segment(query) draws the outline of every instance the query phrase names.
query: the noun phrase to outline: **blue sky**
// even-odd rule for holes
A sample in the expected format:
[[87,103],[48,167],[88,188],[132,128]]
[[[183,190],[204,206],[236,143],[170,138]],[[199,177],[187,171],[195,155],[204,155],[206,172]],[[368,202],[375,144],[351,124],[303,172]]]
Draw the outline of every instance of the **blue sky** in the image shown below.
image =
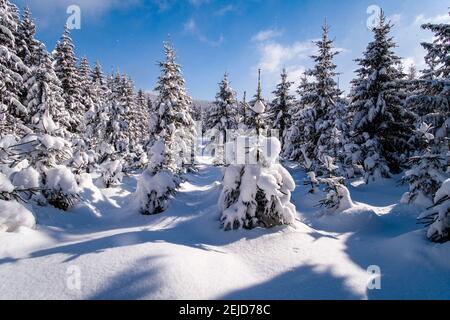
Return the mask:
[[197,99],[213,99],[219,82],[224,72],[229,72],[233,87],[241,97],[244,90],[253,95],[256,87],[257,69],[261,66],[265,96],[269,98],[279,78],[279,72],[284,66],[289,70],[291,80],[298,81],[303,70],[311,66],[311,60],[308,56],[315,52],[311,41],[320,37],[322,24],[326,18],[336,45],[342,52],[336,59],[340,75],[339,82],[342,89],[347,90],[355,68],[354,59],[359,57],[371,39],[371,34],[367,27],[367,22],[372,15],[367,7],[374,5],[382,7],[395,25],[393,34],[399,46],[397,52],[404,60],[406,65],[414,62],[419,68],[423,67],[423,52],[419,45],[420,41],[429,40],[432,36],[427,32],[421,31],[420,24],[427,21],[450,22],[446,0],[370,0],[315,0],[233,0],[229,1],[209,0],[11,0],[20,7],[29,6],[36,21],[38,30],[38,38],[46,44],[48,49],[52,50],[60,36],[68,16],[66,10],[69,5],[78,5],[81,10],[81,30],[73,30],[72,34],[76,47],[77,57],[85,56],[92,62],[100,60],[106,73],[116,68],[135,79],[136,87],[151,91],[154,87],[159,72],[156,62],[162,59],[162,43],[169,35],[176,49],[186,80],[189,94]]

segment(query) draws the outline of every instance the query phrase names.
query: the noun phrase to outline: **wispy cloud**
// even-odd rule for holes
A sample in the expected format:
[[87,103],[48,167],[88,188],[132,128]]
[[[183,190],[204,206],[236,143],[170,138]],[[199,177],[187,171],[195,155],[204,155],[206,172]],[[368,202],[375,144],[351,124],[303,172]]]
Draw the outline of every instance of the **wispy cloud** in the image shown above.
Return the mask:
[[263,42],[280,36],[284,33],[282,31],[275,29],[265,29],[267,30],[263,30],[254,35],[251,40],[255,42]]
[[209,0],[188,0],[189,2],[190,3],[195,6],[198,6],[209,3],[211,1]]
[[414,23],[415,25],[419,25],[427,23],[441,24],[442,23],[450,23],[450,16],[449,14],[445,14],[433,16],[431,17],[427,17],[422,14],[416,17]]
[[189,19],[189,20],[184,23],[183,30],[185,34],[187,34],[195,36],[200,42],[205,43],[211,46],[215,47],[219,46],[223,43],[224,39],[223,35],[220,35],[219,38],[215,39],[211,39],[204,35],[202,31],[198,28],[196,21],[192,18]]
[[78,5],[84,14],[102,14],[109,10],[116,8],[125,8],[137,5],[143,0],[76,0],[77,1],[71,0],[16,0],[14,1],[18,6],[22,7],[26,5],[32,7],[36,11],[49,11],[51,12],[65,10],[68,6],[73,5]]
[[184,27],[184,32],[187,33],[196,33],[197,31],[197,26],[195,20],[192,18],[185,22]]
[[214,13],[216,14],[214,15],[222,16],[226,15],[228,13],[232,12],[236,10],[236,8],[233,4],[229,4],[222,7]]
[[40,29],[46,29],[53,28],[56,26],[62,28],[68,17],[67,8],[72,5],[76,5],[80,7],[82,24],[86,19],[97,20],[112,10],[121,10],[137,6],[141,4],[143,0],[75,0],[14,0],[14,3],[21,8],[28,6],[31,10],[33,17],[40,17],[36,21]]

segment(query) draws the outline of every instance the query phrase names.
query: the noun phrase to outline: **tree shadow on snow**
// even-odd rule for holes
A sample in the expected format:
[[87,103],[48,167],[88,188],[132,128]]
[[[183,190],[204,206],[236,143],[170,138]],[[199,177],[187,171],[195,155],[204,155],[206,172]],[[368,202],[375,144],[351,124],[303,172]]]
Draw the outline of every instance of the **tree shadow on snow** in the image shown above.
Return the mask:
[[353,291],[345,283],[345,278],[334,275],[329,270],[323,271],[316,271],[313,265],[304,265],[277,276],[263,283],[253,286],[231,292],[219,299],[242,300],[240,299],[248,300],[259,299],[263,300],[284,299],[306,299],[310,300],[317,299],[339,299],[343,300],[350,299],[361,299],[365,297]]
[[161,286],[156,275],[160,272],[152,265],[158,257],[153,256],[140,259],[130,267],[111,279],[106,286],[90,296],[87,297],[88,300],[134,300],[143,299],[149,295],[159,290]]

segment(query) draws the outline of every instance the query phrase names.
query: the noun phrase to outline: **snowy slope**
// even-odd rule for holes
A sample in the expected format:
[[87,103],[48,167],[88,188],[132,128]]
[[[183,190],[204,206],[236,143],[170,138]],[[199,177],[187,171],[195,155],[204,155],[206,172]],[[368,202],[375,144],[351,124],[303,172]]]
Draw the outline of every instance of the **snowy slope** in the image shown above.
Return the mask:
[[[414,223],[418,208],[397,204],[403,191],[392,180],[376,186],[359,186],[349,188],[358,206],[339,215],[319,216],[315,196],[307,195],[307,189],[302,186],[303,173],[296,169],[290,169],[297,183],[297,190],[292,194],[298,210],[298,220],[294,226],[262,230],[224,232],[220,228],[216,203],[220,192],[221,168],[202,165],[199,173],[190,175],[165,213],[149,217],[139,215],[135,208],[132,193],[136,186],[136,176],[125,178],[121,188],[100,191],[87,183],[82,196],[89,205],[83,205],[68,213],[46,208],[36,208],[38,226],[36,230],[24,228],[15,233],[0,233],[0,299],[108,299],[220,299],[225,298],[298,299],[439,298],[450,298],[450,244],[432,244],[425,239],[423,230]],[[373,276],[365,270],[371,265],[378,265],[382,271],[381,290],[367,290],[367,284]],[[80,291],[70,285],[74,270],[80,273]]]

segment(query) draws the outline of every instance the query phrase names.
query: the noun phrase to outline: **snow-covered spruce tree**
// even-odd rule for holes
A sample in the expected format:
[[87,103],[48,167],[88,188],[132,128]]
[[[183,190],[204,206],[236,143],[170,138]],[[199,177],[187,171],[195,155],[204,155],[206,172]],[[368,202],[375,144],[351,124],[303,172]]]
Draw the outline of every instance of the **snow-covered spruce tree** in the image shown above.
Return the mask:
[[351,199],[349,190],[347,188],[344,183],[344,177],[340,176],[339,171],[339,167],[334,164],[334,160],[331,156],[323,155],[321,159],[323,166],[326,170],[326,174],[318,179],[318,183],[325,185],[325,189],[326,197],[320,201],[320,205],[321,205],[327,208],[328,212],[344,211],[352,207],[353,203]]
[[292,86],[293,82],[288,81],[288,75],[286,69],[284,68],[281,74],[281,82],[277,85],[276,90],[272,93],[274,94],[274,98],[270,105],[267,116],[268,122],[270,129],[278,130],[279,139],[282,145],[282,155],[286,154],[285,141],[288,139],[287,132],[291,124],[290,119],[290,113],[296,103],[294,96],[290,94],[290,87]]
[[450,24],[426,24],[421,27],[432,31],[435,35],[433,43],[421,43],[427,51],[425,59],[428,65],[427,69],[423,70],[421,78],[413,82],[416,90],[407,98],[407,105],[417,113],[419,122],[416,135],[412,137],[411,141],[416,151],[410,159],[411,169],[406,172],[403,181],[409,183],[410,191],[403,196],[402,201],[430,205],[437,190],[441,184],[448,176],[447,169],[449,165],[448,145],[450,118],[450,61],[448,54],[450,47]]
[[98,163],[101,168],[102,180],[107,188],[114,186],[121,182],[123,175],[124,158],[128,156],[129,146],[128,123],[126,119],[127,110],[121,97],[122,93],[123,77],[118,73],[111,77],[108,83],[109,93],[105,107],[102,108],[98,117],[99,118],[98,131],[101,136],[97,145],[96,151],[98,156]]
[[71,158],[71,163],[75,166],[71,145],[64,137],[67,136],[65,123],[61,122],[68,118],[63,98],[59,80],[53,68],[52,62],[49,54],[45,52],[40,58],[39,65],[32,68],[28,78],[25,83],[27,90],[26,105],[31,115],[29,125],[34,133],[26,135],[13,150],[19,159],[23,157],[29,161],[30,165],[26,170],[31,172],[20,171],[13,177],[13,182],[27,180],[23,178],[18,179],[16,175],[24,175],[40,176],[38,184],[31,187],[42,188],[42,192],[48,203],[62,210],[69,210],[78,199],[78,187],[75,177],[66,165]]
[[62,85],[63,93],[63,97],[65,101],[66,107],[69,113],[70,117],[67,122],[70,123],[69,132],[77,134],[81,134],[85,131],[83,118],[86,111],[85,106],[82,105],[80,80],[77,68],[77,59],[74,53],[74,46],[70,35],[70,31],[66,25],[63,34],[57,44],[53,55],[55,71]]
[[16,42],[17,54],[28,68],[30,68],[39,64],[39,58],[43,49],[43,44],[39,41],[35,39],[36,28],[34,22],[31,18],[31,16],[28,6],[24,10],[22,18],[18,27]]
[[149,129],[150,133],[155,135],[149,153],[149,165],[140,177],[136,194],[138,200],[140,213],[148,215],[160,213],[167,208],[169,198],[174,192],[180,181],[180,175],[184,170],[186,164],[193,164],[192,160],[193,154],[191,147],[196,136],[196,128],[190,112],[192,101],[186,92],[184,79],[181,74],[180,66],[176,63],[174,49],[170,43],[164,43],[164,49],[166,60],[159,63],[161,72],[156,89],[158,96],[153,106],[157,116],[151,116]]
[[295,217],[295,207],[290,201],[291,193],[295,188],[295,183],[286,169],[277,161],[281,148],[280,142],[274,137],[266,138],[258,135],[250,142],[254,147],[248,151],[250,161],[244,164],[234,163],[226,167],[223,179],[223,187],[218,203],[221,214],[220,220],[224,230],[241,229],[251,229],[257,227],[271,228],[278,225],[293,224]]
[[90,76],[92,83],[91,91],[90,92],[93,104],[93,109],[87,111],[85,116],[86,126],[85,138],[89,141],[89,146],[92,150],[96,150],[101,143],[104,135],[108,116],[107,113],[107,105],[110,94],[106,79],[103,73],[102,68],[99,62],[97,62]]
[[333,40],[329,39],[329,26],[325,23],[322,29],[322,38],[315,43],[318,48],[318,53],[312,57],[316,65],[311,69],[306,71],[306,75],[312,78],[312,81],[306,84],[301,101],[302,104],[308,106],[303,112],[303,123],[311,123],[303,128],[303,133],[306,139],[302,152],[305,158],[306,163],[308,158],[312,163],[312,168],[319,176],[326,171],[319,160],[326,154],[335,160],[339,155],[340,149],[343,143],[341,135],[345,127],[343,119],[345,112],[345,105],[343,101],[340,97],[342,93],[334,79],[337,74],[335,70],[336,66],[333,62],[334,56],[338,54],[333,47]]
[[266,129],[266,102],[262,96],[261,73],[261,68],[258,71],[258,80],[257,91],[253,99],[249,103],[249,108],[246,109],[246,116],[245,114],[246,122],[246,128],[250,130],[257,130],[258,132]]
[[121,118],[122,122],[120,133],[121,133],[121,140],[122,144],[120,148],[121,155],[124,160],[124,169],[127,170],[131,167],[132,159],[135,156],[132,153],[132,146],[135,142],[136,132],[134,127],[135,121],[135,98],[133,84],[127,75],[119,75],[119,76],[116,80],[115,89],[116,94],[113,103],[116,103],[119,107],[122,114]]
[[411,157],[409,161],[410,165],[410,169],[406,171],[402,181],[409,184],[409,191],[402,196],[401,203],[414,203],[428,207],[433,204],[433,198],[436,192],[443,182],[447,177],[445,173],[447,165],[445,158],[445,154],[433,153],[432,146],[434,137],[430,132],[432,127],[423,122],[415,132],[416,140],[417,154]]
[[195,124],[191,116],[191,112],[192,99],[186,94],[185,82],[182,76],[180,66],[177,64],[174,49],[170,43],[165,43],[164,46],[166,60],[159,63],[162,73],[159,78],[156,90],[158,94],[154,107],[157,111],[159,118],[156,132],[156,136],[165,141],[167,158],[165,164],[167,168],[171,168],[175,172],[184,171],[186,167],[191,167],[193,164],[193,158],[194,154],[193,149],[196,137],[196,129]]
[[91,76],[92,71],[87,58],[82,58],[79,66],[77,69],[79,84],[79,90],[80,94],[79,99],[79,104],[83,107],[82,120],[84,131],[72,138],[72,143],[74,148],[74,152],[71,166],[77,174],[91,170],[90,167],[94,162],[95,155],[92,150],[93,146],[92,144],[91,125],[96,120],[91,118],[95,116],[96,106],[94,100],[94,87]]
[[22,75],[28,71],[26,66],[17,54],[17,45],[16,47],[19,19],[17,7],[7,0],[0,0],[0,137],[9,134],[15,134],[17,137],[28,131],[23,124],[24,119],[27,115],[27,111],[21,102],[21,94],[23,86],[23,82]]
[[389,34],[392,27],[386,20],[385,14],[381,12],[379,25],[373,28],[374,40],[368,45],[363,57],[356,60],[360,66],[356,72],[358,77],[352,81],[352,91],[350,95],[350,111],[353,116],[351,129],[354,143],[360,147],[361,153],[360,161],[364,166],[366,183],[384,177],[390,177],[392,173],[399,173],[408,153],[408,140],[412,133],[411,123],[415,119],[404,106],[405,91],[402,87],[399,79],[403,77],[398,67],[401,63],[400,58],[395,55],[393,50],[396,46]]
[[81,102],[84,107],[86,112],[82,115],[86,118],[86,113],[91,113],[95,111],[95,106],[93,97],[94,93],[93,94],[94,87],[93,89],[92,71],[88,61],[86,57],[84,57],[80,60],[80,64],[77,70],[80,87],[80,96]]
[[250,107],[246,99],[246,91],[244,91],[242,101],[239,103],[238,108],[238,112],[236,120],[239,129],[244,129],[247,127],[248,121],[247,114]]
[[137,135],[137,139],[141,145],[146,145],[148,141],[148,137],[144,133],[148,131],[149,114],[152,109],[152,102],[149,96],[141,89],[139,89],[136,96],[137,122],[136,126],[138,134]]
[[205,130],[213,137],[208,147],[214,146],[214,163],[218,165],[224,164],[224,146],[227,141],[227,130],[237,129],[237,123],[235,123],[237,108],[237,103],[236,94],[232,88],[231,88],[227,73],[225,73],[223,78],[219,85],[219,90],[216,95],[216,100],[209,109],[204,125]]
[[431,241],[438,242],[443,242],[450,241],[450,179],[446,179],[442,184],[442,185],[436,193],[434,200],[434,205],[430,208],[423,212],[418,218],[419,222],[424,223],[428,228],[427,232],[427,236]]
[[[38,65],[31,68],[24,80],[24,85],[27,95],[23,101],[29,113],[29,118],[26,124],[34,131],[46,131],[46,124],[41,122],[46,118],[42,115],[48,111],[50,118],[55,119],[55,123],[59,128],[60,137],[65,135],[64,129],[70,124],[65,122],[68,118],[67,112],[62,95],[62,91],[61,84],[53,68],[51,57],[47,52],[41,52]],[[55,130],[47,128],[51,131]]]
[[301,82],[297,91],[299,98],[290,110],[290,116],[291,118],[290,125],[287,131],[284,148],[284,153],[283,157],[289,160],[292,160],[301,163],[306,169],[310,169],[311,164],[305,153],[305,148],[308,138],[313,131],[314,127],[313,117],[314,113],[312,108],[303,104],[303,98],[308,92],[310,88],[307,76],[304,73],[301,78]]
[[140,169],[146,167],[144,166],[148,164],[147,146],[149,143],[149,138],[147,134],[149,130],[150,113],[152,110],[152,102],[150,98],[144,91],[140,89],[136,95],[136,100],[135,107],[136,105],[135,116],[135,122],[133,126],[135,130],[136,146],[132,148],[135,152],[135,157],[132,163],[132,168]]
[[145,215],[151,215],[163,212],[168,206],[170,197],[175,193],[177,179],[171,169],[165,168],[166,156],[166,146],[163,140],[158,140],[153,145],[149,153],[150,154],[149,163],[147,168],[138,179],[138,183],[136,193],[140,212]]

